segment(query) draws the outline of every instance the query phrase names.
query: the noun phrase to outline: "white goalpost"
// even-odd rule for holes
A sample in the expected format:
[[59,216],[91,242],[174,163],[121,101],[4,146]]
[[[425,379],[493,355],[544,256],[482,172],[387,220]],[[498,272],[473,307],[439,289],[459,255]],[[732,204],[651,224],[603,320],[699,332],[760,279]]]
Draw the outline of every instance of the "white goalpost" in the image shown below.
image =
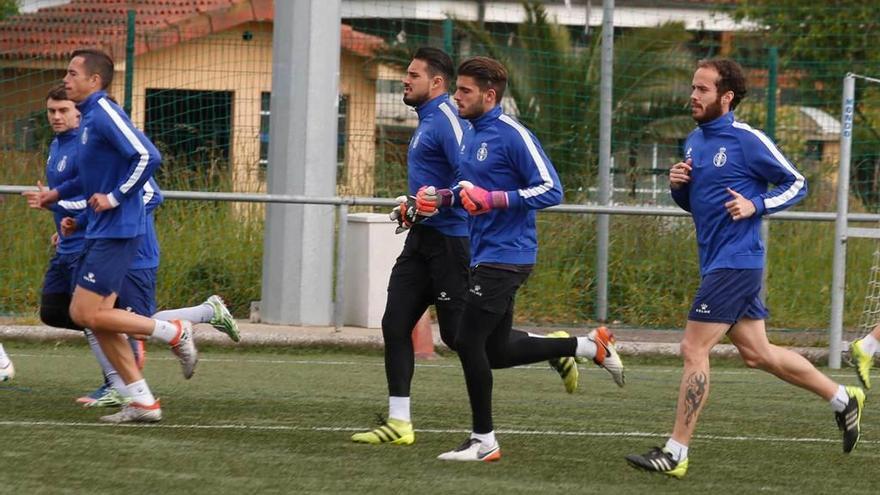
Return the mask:
[[[848,206],[852,143],[853,119],[855,108],[855,80],[859,79],[880,84],[880,79],[851,73],[847,73],[843,81],[840,158],[840,166],[838,174],[837,207],[835,226],[835,246],[833,260],[832,303],[829,336],[829,368],[840,369],[843,346],[843,321],[845,290],[846,247],[848,238],[869,238],[880,239],[880,228],[867,228],[849,227],[848,222]],[[880,270],[880,240],[875,252],[870,284],[866,295],[865,310],[862,315],[860,324],[873,326],[876,322],[868,322],[880,314],[880,280],[877,275]]]

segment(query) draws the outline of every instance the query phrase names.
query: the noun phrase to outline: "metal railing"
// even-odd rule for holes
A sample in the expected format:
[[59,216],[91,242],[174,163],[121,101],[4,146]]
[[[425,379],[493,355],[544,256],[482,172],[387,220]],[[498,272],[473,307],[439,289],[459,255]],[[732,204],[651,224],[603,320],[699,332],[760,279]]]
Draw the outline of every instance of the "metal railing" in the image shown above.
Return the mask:
[[[344,265],[346,256],[345,247],[348,209],[353,206],[394,207],[397,203],[392,199],[365,197],[320,197],[297,195],[222,192],[162,191],[165,199],[200,201],[326,205],[333,205],[337,208],[336,253],[335,273],[334,277],[335,297],[333,312],[333,323],[338,330],[343,326],[344,295]],[[611,206],[563,204],[542,211],[550,213],[680,217],[689,217],[690,214],[676,207],[609,205]],[[837,212],[814,212],[786,211],[774,214],[767,219],[786,221],[834,222],[837,218]],[[880,214],[850,213],[845,216],[849,222],[880,222]],[[25,191],[35,191],[36,187],[28,186],[0,185],[0,194],[19,194]],[[596,300],[607,300],[607,294],[603,295],[596,294]]]

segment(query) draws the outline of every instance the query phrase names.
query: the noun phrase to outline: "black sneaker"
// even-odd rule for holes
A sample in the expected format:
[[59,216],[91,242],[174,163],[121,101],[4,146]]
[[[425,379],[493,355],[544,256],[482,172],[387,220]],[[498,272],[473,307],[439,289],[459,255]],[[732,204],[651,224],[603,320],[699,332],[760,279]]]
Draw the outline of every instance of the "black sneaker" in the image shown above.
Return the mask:
[[860,438],[860,420],[862,411],[864,406],[865,396],[864,392],[861,388],[848,386],[845,388],[850,400],[843,411],[835,413],[835,418],[839,428],[843,433],[843,449],[844,453],[850,453],[856,446]]
[[675,461],[671,453],[658,447],[654,447],[647,453],[643,455],[627,455],[626,459],[630,466],[647,471],[660,473],[680,479],[685,476],[688,466],[688,460],[687,458],[679,462]]

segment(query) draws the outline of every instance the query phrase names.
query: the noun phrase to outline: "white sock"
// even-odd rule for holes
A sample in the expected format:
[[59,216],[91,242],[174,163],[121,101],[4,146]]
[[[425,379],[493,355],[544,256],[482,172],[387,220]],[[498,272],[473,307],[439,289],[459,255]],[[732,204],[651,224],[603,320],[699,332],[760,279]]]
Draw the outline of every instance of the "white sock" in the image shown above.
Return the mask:
[[[111,376],[115,376],[118,380],[118,374],[104,353],[97,339],[92,331],[86,328],[84,332],[91,350],[101,368],[103,375],[106,379],[111,380]],[[111,386],[115,385],[111,381]]]
[[597,351],[597,346],[595,342],[587,337],[577,337],[577,345],[575,355],[579,357],[595,358]]
[[0,344],[0,367],[4,367],[8,365],[9,361],[9,359],[4,349],[2,344]]
[[147,406],[153,405],[156,401],[147,384],[144,378],[140,380],[126,385],[132,399],[132,401]]
[[151,318],[165,321],[176,320],[187,320],[196,323],[208,323],[214,317],[214,311],[212,306],[206,302],[198,306],[174,309],[161,311],[151,316]]
[[833,398],[829,401],[832,409],[836,412],[842,412],[846,407],[850,399],[843,385],[839,385],[836,393]]
[[111,387],[115,389],[121,396],[127,398],[131,398],[131,393],[128,388],[119,376],[116,373],[115,376],[116,380],[110,380]]
[[119,394],[125,397],[129,397],[127,388],[124,382],[119,375],[114,369],[108,374],[105,375],[105,379],[111,388],[115,389]]
[[688,454],[688,446],[682,444],[676,441],[671,438],[669,438],[666,443],[664,448],[672,455],[674,461],[679,462],[687,458]]
[[168,344],[178,337],[180,330],[177,325],[168,321],[156,319],[153,334],[152,332],[152,337]]
[[393,419],[407,422],[411,422],[410,403],[410,397],[401,397],[389,396],[389,419]]
[[496,440],[494,430],[490,432],[483,434],[472,432],[471,437],[479,440],[483,444],[490,447],[496,445]]
[[878,347],[878,340],[871,334],[869,334],[863,338],[861,344],[862,348],[869,356],[873,356],[876,352]]

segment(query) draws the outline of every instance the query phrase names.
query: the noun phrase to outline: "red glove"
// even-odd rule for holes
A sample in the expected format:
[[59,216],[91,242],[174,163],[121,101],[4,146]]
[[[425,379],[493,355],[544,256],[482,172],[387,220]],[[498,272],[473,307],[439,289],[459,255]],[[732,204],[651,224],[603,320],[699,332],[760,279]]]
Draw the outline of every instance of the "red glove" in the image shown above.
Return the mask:
[[440,207],[447,207],[452,205],[453,199],[453,195],[451,189],[437,189],[433,186],[422,186],[418,191],[416,195],[416,211],[420,216],[430,217],[438,213]]
[[461,186],[460,196],[464,207],[470,215],[479,215],[488,212],[493,209],[508,207],[508,200],[507,193],[503,191],[488,191],[467,181],[462,181],[458,184]]

